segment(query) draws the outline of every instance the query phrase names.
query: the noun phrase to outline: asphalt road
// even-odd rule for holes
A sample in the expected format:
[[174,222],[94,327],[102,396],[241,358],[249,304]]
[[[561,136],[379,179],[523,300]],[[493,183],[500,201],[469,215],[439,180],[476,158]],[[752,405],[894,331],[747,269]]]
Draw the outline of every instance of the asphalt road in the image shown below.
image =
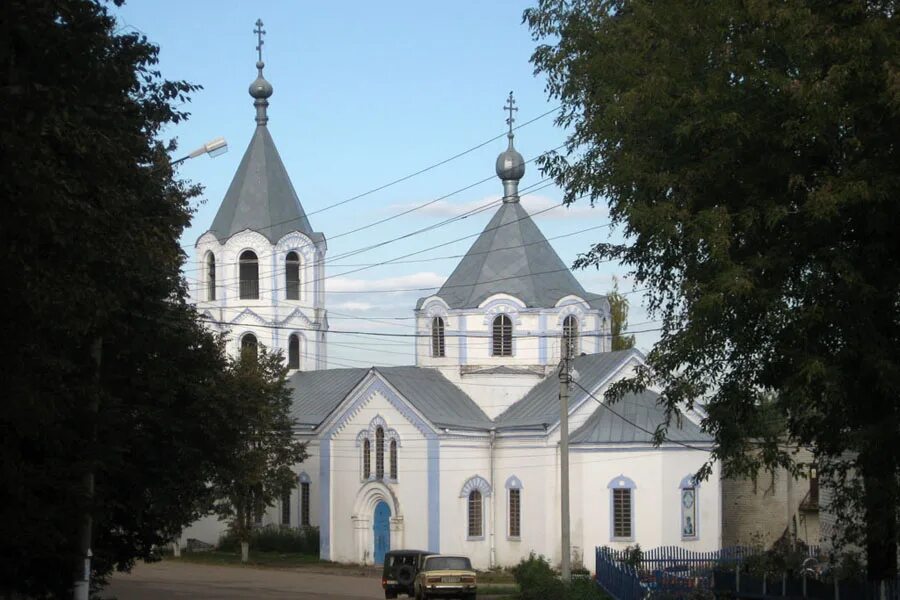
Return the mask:
[[101,597],[123,600],[194,599],[285,599],[358,600],[384,598],[379,577],[320,573],[303,569],[285,570],[226,567],[164,561],[157,563],[136,565],[131,574],[116,574]]

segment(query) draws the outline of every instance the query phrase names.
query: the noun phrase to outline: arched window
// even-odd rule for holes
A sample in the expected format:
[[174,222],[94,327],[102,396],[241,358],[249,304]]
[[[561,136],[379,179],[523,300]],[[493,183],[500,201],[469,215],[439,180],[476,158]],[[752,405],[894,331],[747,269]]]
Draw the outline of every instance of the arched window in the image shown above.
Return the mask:
[[259,277],[258,260],[256,255],[253,251],[247,250],[240,255],[239,262],[239,285],[240,299],[259,299]]
[[506,482],[506,487],[508,491],[508,528],[507,535],[509,539],[517,540],[521,539],[522,507],[522,482],[514,475],[508,478]]
[[396,481],[398,477],[397,458],[397,440],[393,438],[390,442],[390,478]]
[[300,262],[298,254],[292,251],[287,254],[285,268],[286,290],[286,299],[291,300],[300,300]]
[[682,540],[694,540],[699,538],[697,517],[698,491],[699,486],[694,474],[689,474],[683,478],[679,486],[680,492]]
[[467,534],[469,538],[479,538],[483,536],[482,501],[482,494],[478,489],[470,491],[468,498],[468,523]]
[[362,455],[363,471],[363,478],[368,479],[371,474],[370,441],[368,438],[364,438],[362,449],[363,457]]
[[512,323],[509,317],[505,315],[499,315],[494,319],[493,324],[492,356],[512,356]]
[[211,301],[216,300],[216,267],[214,254],[210,252],[207,256],[207,299]]
[[432,356],[437,357],[445,357],[445,349],[444,320],[440,317],[434,317],[432,320]]
[[579,349],[578,338],[578,322],[574,315],[569,315],[564,319],[563,326],[563,336],[564,350],[567,351],[567,356],[572,357],[576,357]]
[[376,479],[383,479],[384,475],[384,430],[381,426],[376,429]]
[[291,334],[289,338],[288,351],[288,369],[300,369],[300,342],[298,334]]
[[248,357],[256,360],[258,353],[258,342],[256,336],[251,333],[246,333],[241,339],[241,358]]

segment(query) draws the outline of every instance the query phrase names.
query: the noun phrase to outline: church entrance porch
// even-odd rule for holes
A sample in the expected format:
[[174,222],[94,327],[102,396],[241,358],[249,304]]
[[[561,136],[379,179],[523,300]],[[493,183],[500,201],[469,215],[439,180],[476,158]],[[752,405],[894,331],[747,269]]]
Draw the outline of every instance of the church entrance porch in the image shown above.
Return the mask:
[[374,542],[374,549],[373,558],[376,565],[383,564],[385,553],[391,548],[390,531],[390,521],[391,512],[389,507],[386,502],[380,501],[376,506],[374,512],[374,524],[373,528]]
[[398,500],[391,489],[381,481],[371,481],[362,486],[356,497],[352,518],[356,562],[364,564],[383,564],[385,553],[390,550],[403,548],[403,519]]

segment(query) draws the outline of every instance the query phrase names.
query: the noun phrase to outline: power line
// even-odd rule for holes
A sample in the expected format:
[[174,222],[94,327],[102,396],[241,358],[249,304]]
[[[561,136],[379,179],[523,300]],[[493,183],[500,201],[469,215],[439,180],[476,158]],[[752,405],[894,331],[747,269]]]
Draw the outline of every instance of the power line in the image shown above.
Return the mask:
[[[281,225],[297,221],[306,217],[327,211],[365,197],[425,173],[459,158],[483,147],[507,135],[507,131],[493,137],[470,148],[415,172],[378,186],[356,195],[318,209],[310,212],[304,212],[299,216],[284,220],[261,227],[257,231],[268,229]],[[517,130],[531,124],[559,110],[561,106],[556,107],[513,128]],[[182,248],[187,249],[192,245],[183,245]],[[557,150],[565,145],[560,145]],[[482,183],[490,179],[486,178]]]

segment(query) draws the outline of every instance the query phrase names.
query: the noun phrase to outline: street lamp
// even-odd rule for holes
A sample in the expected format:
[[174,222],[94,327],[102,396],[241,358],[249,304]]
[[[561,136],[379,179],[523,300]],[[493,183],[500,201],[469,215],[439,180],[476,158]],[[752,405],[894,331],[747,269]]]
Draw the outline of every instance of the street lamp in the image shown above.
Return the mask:
[[226,140],[222,137],[219,137],[207,143],[193,151],[187,155],[171,162],[172,166],[178,164],[188,159],[197,157],[207,153],[211,158],[226,153],[228,148]]
[[[88,600],[90,595],[90,581],[92,554],[92,528],[93,524],[90,512],[86,512],[83,516],[79,538],[79,546],[83,560],[81,573],[76,574],[78,578],[73,585],[73,600]],[[207,154],[212,158],[227,152],[227,141],[220,136],[183,157],[171,162],[172,166],[188,159],[197,157],[203,154]],[[102,338],[97,337],[93,344],[92,352],[96,365],[95,377],[99,377],[99,372],[102,353]],[[91,470],[84,475],[84,485],[87,498],[92,499],[94,495],[94,472]],[[99,407],[99,401],[95,398],[91,403],[89,407],[95,417]]]

